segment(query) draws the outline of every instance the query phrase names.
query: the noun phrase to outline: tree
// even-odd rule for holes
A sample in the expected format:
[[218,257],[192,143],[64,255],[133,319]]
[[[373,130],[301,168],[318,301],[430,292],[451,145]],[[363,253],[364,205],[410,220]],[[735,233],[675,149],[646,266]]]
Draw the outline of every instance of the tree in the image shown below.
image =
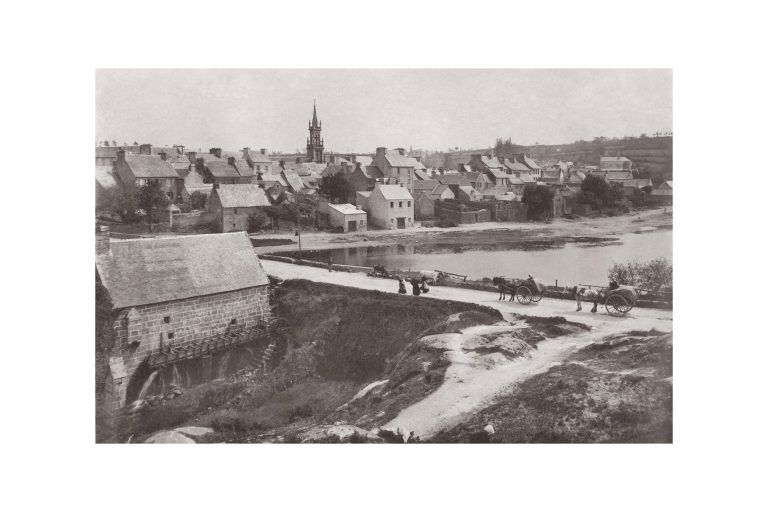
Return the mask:
[[138,190],[138,206],[146,212],[150,232],[152,232],[152,218],[155,211],[165,208],[169,203],[169,199],[160,187],[159,181],[149,181]]
[[114,215],[119,216],[122,222],[131,223],[135,222],[139,219],[136,211],[138,207],[136,195],[131,190],[120,187],[111,187],[101,192],[97,193],[96,202],[97,211],[108,211]]
[[268,219],[265,213],[260,210],[256,210],[248,216],[247,223],[247,232],[256,232],[261,230],[267,223]]
[[608,183],[603,179],[593,175],[587,175],[582,183],[581,190],[578,196],[579,203],[584,204],[588,204],[599,209],[605,207],[609,207],[614,206],[621,201],[623,194],[623,186],[619,183]]
[[343,203],[347,202],[351,188],[348,180],[344,173],[340,171],[331,175],[323,176],[319,185],[319,194],[328,198],[331,203]]
[[619,284],[634,286],[658,292],[665,288],[671,288],[673,283],[673,269],[671,264],[664,258],[658,258],[644,263],[640,263],[635,261],[624,264],[615,263],[608,271],[608,276],[609,280],[615,281]]
[[540,220],[551,215],[553,208],[554,191],[548,186],[536,185],[527,185],[524,190],[522,202],[527,205],[527,210],[528,218],[536,220]]
[[190,194],[189,199],[190,208],[196,210],[203,210],[206,208],[207,200],[207,195],[199,191],[195,191]]

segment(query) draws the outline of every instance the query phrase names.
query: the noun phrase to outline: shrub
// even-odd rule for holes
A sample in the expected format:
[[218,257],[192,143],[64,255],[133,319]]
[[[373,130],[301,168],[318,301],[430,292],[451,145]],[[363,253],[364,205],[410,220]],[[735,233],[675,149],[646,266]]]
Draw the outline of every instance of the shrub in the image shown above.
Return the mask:
[[659,291],[665,288],[672,288],[673,276],[672,265],[664,258],[658,258],[648,262],[640,263],[635,261],[624,264],[615,263],[608,271],[608,276],[609,280],[615,281],[619,284],[625,285],[634,286],[654,291]]
[[310,404],[304,404],[293,407],[289,412],[288,417],[288,422],[292,423],[298,419],[311,417],[313,414],[312,408]]
[[259,210],[257,210],[249,215],[247,221],[247,228],[248,232],[256,232],[261,230],[267,223],[268,219],[265,213]]

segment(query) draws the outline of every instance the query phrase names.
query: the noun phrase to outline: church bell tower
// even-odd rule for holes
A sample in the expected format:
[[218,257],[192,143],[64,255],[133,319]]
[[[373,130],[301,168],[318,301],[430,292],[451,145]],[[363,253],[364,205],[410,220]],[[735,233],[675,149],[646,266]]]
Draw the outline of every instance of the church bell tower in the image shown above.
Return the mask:
[[313,117],[309,124],[309,137],[307,140],[307,161],[314,162],[323,163],[323,140],[321,137],[321,129],[322,123],[317,121],[316,104],[313,104]]

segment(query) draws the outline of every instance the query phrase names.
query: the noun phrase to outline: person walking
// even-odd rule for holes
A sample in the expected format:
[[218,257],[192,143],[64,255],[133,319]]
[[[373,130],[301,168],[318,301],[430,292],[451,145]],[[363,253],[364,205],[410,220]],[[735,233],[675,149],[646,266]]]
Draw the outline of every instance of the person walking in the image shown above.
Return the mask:
[[427,293],[429,292],[429,288],[427,280],[427,277],[423,276],[421,281],[421,292],[423,293]]
[[398,293],[401,294],[406,294],[407,292],[406,288],[405,283],[402,277],[399,277],[398,280],[399,280],[399,284]]
[[419,296],[420,294],[420,285],[419,281],[415,278],[414,278],[412,279],[411,280],[411,284],[413,289],[412,292],[414,296]]
[[333,256],[329,255],[328,260],[328,271],[331,272],[332,272],[332,266],[333,264],[332,257]]

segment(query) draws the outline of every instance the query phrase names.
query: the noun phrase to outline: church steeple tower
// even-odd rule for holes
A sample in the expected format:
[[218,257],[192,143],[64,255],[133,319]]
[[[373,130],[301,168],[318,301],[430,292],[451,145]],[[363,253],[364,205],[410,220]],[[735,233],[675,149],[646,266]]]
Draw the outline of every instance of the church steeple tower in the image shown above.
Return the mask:
[[307,140],[307,160],[311,162],[318,162],[322,163],[323,159],[323,140],[321,137],[321,131],[322,123],[317,121],[316,102],[313,102],[313,115],[312,119],[309,123],[309,137]]

